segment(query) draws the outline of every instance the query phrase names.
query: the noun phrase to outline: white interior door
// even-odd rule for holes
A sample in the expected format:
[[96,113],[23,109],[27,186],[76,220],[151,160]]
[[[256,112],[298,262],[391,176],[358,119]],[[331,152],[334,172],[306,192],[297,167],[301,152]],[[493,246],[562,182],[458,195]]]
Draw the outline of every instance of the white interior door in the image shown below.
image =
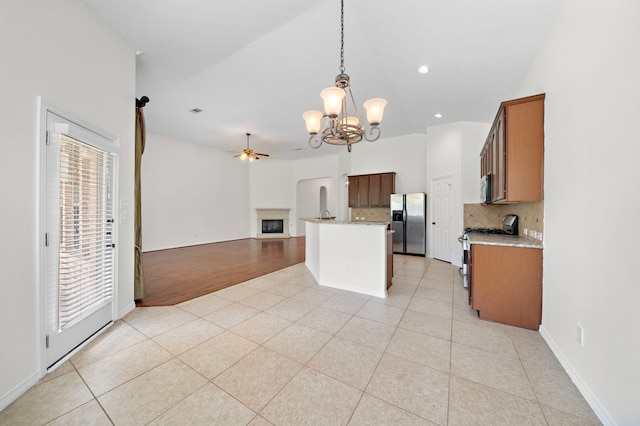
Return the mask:
[[451,254],[452,250],[451,246],[452,218],[452,194],[453,186],[451,176],[436,178],[432,180],[432,219],[431,223],[432,231],[432,238],[433,258],[448,262],[451,262]]
[[50,367],[112,321],[115,268],[114,173],[115,154],[109,150],[113,147],[113,141],[48,111],[46,116],[45,167],[44,203],[45,245],[45,264],[44,301],[46,342],[46,368]]

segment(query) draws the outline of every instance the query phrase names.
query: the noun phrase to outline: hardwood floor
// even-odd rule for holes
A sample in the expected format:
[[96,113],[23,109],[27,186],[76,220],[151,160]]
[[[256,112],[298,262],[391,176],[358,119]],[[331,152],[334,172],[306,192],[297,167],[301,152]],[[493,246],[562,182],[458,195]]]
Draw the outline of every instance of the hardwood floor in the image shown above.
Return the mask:
[[304,261],[305,257],[305,237],[295,237],[287,239],[247,239],[147,252],[143,254],[145,278],[145,297],[135,302],[137,306],[153,306],[172,305],[264,275]]

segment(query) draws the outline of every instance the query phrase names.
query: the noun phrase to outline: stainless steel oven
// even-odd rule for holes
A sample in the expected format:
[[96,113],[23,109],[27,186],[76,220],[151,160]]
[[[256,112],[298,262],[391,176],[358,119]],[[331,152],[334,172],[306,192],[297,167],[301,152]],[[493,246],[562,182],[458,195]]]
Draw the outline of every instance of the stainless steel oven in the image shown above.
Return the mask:
[[459,271],[463,278],[464,287],[469,289],[471,298],[471,288],[469,288],[469,284],[472,264],[470,244],[468,234],[474,233],[487,234],[518,235],[518,219],[517,215],[510,214],[503,216],[502,223],[502,228],[465,228],[464,233],[458,237],[458,241],[462,244],[463,253],[462,266]]
[[470,251],[470,246],[468,238],[466,231],[465,233],[459,236],[458,240],[462,245],[463,252],[462,263],[462,267],[458,270],[463,279],[463,284],[465,288],[468,288],[468,270]]

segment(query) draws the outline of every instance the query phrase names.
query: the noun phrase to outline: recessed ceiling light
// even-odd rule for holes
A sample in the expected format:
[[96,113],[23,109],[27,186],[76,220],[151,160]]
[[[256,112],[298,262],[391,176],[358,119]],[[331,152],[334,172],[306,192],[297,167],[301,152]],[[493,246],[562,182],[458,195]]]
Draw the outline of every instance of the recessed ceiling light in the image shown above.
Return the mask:
[[190,112],[196,114],[202,112],[202,110],[198,108],[193,108],[195,109],[190,110]]
[[418,72],[422,74],[425,74],[429,72],[429,67],[427,65],[423,65],[418,68]]
[[438,113],[437,113],[433,115],[435,116],[433,117],[438,118],[442,118],[442,114]]

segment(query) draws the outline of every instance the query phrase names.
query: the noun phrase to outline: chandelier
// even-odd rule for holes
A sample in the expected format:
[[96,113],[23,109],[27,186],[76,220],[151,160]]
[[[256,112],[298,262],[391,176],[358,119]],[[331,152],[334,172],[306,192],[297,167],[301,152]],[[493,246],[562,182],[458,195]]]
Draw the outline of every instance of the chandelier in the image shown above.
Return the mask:
[[[378,126],[381,122],[387,101],[380,98],[373,98],[365,101],[363,105],[366,111],[367,118],[370,128],[368,134],[361,123],[355,100],[350,87],[350,77],[345,73],[344,58],[344,0],[341,0],[341,23],[340,72],[335,79],[335,87],[330,87],[321,91],[320,95],[324,103],[325,112],[314,110],[306,111],[302,116],[305,121],[307,130],[310,134],[309,145],[315,149],[319,148],[323,142],[334,145],[347,145],[348,151],[351,152],[351,145],[360,142],[363,138],[371,142],[376,141],[380,136],[380,130]],[[352,111],[348,110],[347,92],[350,99]]]

